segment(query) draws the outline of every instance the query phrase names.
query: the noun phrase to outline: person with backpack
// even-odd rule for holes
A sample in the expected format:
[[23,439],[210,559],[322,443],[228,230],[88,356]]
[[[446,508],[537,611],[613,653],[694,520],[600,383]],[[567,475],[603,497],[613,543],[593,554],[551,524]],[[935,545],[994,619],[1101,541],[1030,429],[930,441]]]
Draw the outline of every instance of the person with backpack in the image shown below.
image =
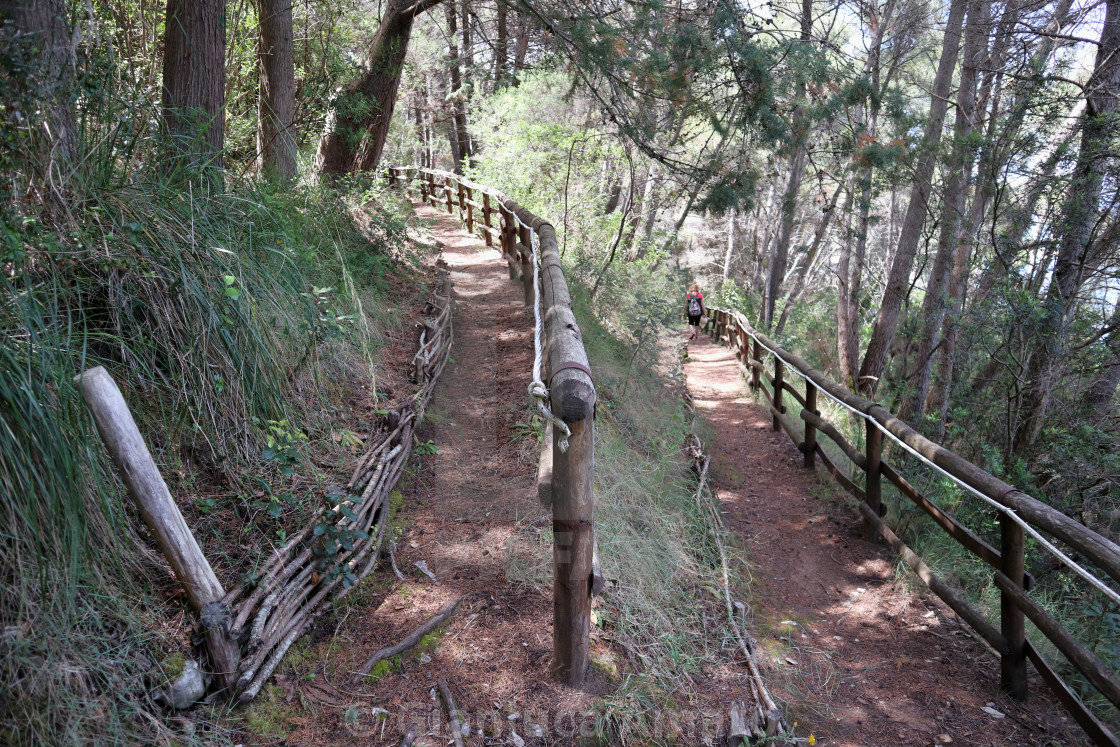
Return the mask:
[[698,337],[700,330],[700,320],[704,313],[703,295],[700,291],[698,284],[692,283],[686,296],[686,310],[688,318],[688,322],[692,330],[689,340],[692,340]]

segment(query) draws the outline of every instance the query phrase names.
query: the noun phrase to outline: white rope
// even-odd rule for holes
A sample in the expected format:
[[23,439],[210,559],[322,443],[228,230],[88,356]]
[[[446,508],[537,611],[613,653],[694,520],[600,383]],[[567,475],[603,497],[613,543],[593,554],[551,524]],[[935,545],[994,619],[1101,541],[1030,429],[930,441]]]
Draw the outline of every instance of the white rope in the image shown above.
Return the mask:
[[[1120,605],[1120,594],[1108,586],[1096,576],[1076,563],[1052,543],[1046,539],[1014,510],[996,501],[947,471],[911,447],[888,430],[884,424],[871,415],[863,412],[840,400],[821,387],[817,387],[818,391],[824,394],[843,408],[856,415],[875,424],[883,434],[921,462],[947,477],[962,488],[1007,516],[1031,536],[1045,549],[1061,561],[1064,565],[1118,605]],[[779,359],[782,358],[777,353],[752,335],[752,339],[761,347]],[[786,365],[795,374],[816,386],[807,375],[795,367]],[[737,323],[741,325],[745,323],[739,312],[731,312]],[[727,311],[719,308],[714,310]]]
[[[543,335],[542,300],[537,232],[530,227],[530,244],[532,255],[534,302],[534,359],[531,382],[528,388],[529,395],[535,401],[540,412],[553,426],[556,443],[562,453],[566,453],[571,430],[563,420],[552,413],[548,406],[550,396],[549,391],[542,379],[543,359]],[[514,214],[514,218],[520,228],[521,220]]]

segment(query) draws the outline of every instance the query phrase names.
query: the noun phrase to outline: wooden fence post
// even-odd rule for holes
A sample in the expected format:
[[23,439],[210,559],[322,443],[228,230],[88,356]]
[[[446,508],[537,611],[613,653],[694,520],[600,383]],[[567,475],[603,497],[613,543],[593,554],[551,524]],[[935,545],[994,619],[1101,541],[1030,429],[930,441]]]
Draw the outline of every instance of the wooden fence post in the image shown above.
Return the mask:
[[[804,464],[805,469],[815,469],[816,427],[806,420],[805,424],[803,448]],[[806,409],[812,413],[819,415],[817,408],[817,400],[818,392],[817,388],[807,377],[805,381],[806,389]]]
[[491,217],[491,211],[490,196],[489,192],[483,192],[483,222],[486,229],[484,232],[485,243],[488,247],[493,245],[492,237],[490,229],[492,228]]
[[541,265],[542,295],[546,333],[551,408],[571,429],[568,451],[559,450],[559,433],[554,433],[552,484],[554,542],[554,618],[553,675],[570,686],[579,686],[584,680],[589,660],[590,617],[594,570],[593,480],[594,472],[594,412],[596,396],[580,331],[571,308],[571,300],[561,267],[554,230],[550,224],[537,225]]
[[[752,386],[756,393],[758,392],[761,385],[761,377],[760,370],[752,365],[751,369],[752,373]],[[753,339],[753,356],[756,361],[761,362],[762,358],[762,347],[760,342],[756,339]]]
[[152,458],[118,387],[105,369],[99,366],[88,370],[76,378],[111,459],[166,560],[185,590],[189,605],[200,616],[211,666],[221,687],[230,688],[235,684],[238,673],[239,651],[237,643],[229,638],[230,610],[223,602],[225,592],[183,518]]
[[473,200],[473,190],[469,185],[466,189],[466,222],[469,233],[474,234]]
[[461,181],[457,181],[457,194],[460,220],[466,221],[466,213],[465,190],[464,186]]
[[[773,401],[773,406],[777,413],[783,412],[782,402],[784,371],[784,361],[775,355],[774,360]],[[772,430],[777,433],[781,427],[778,414],[773,414]]]
[[444,190],[447,210],[448,214],[453,214],[453,207],[451,183],[451,177],[444,177]]
[[501,210],[503,220],[501,232],[502,242],[502,249],[509,268],[509,274],[510,280],[517,280],[521,270],[521,264],[518,256],[516,219],[513,212],[503,204]]
[[[872,510],[876,516],[882,516],[881,491],[881,472],[882,432],[874,421],[864,417],[864,423],[866,432],[865,447],[865,455],[867,462],[865,492],[865,501]],[[863,526],[863,535],[865,539],[871,540],[878,536],[878,531],[874,524],[865,519]]]
[[[1020,702],[1025,701],[1028,695],[1024,613],[1007,593],[1002,593],[1001,598],[1001,632],[1008,642],[1010,652],[1001,656],[1001,690]],[[1025,546],[1023,529],[1004,512],[1000,512],[999,518],[1001,533],[1001,570],[1017,589],[1022,589],[1024,584]]]
[[535,292],[533,280],[532,253],[531,245],[532,239],[531,235],[532,229],[522,222],[519,229],[519,242],[518,253],[520,254],[522,278],[524,291],[524,302],[526,307],[532,309],[535,302]]

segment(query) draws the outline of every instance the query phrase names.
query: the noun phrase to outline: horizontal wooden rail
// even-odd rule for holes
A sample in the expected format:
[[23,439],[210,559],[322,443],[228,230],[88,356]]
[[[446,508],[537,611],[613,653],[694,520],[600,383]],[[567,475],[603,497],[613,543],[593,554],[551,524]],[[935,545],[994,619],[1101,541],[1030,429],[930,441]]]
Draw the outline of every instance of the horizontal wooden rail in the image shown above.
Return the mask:
[[[740,312],[709,306],[704,328],[714,339],[732,345],[752,388],[767,400],[775,431],[783,429],[804,455],[806,467],[814,468],[817,458],[840,485],[860,501],[866,536],[882,536],[929,587],[1001,654],[1001,689],[1018,699],[1027,697],[1026,661],[1030,658],[1048,685],[1096,743],[1117,745],[1117,740],[1058,677],[1025,638],[1024,619],[1029,618],[1079,672],[1120,709],[1120,677],[1027,595],[1034,581],[1025,570],[1025,533],[1018,520],[1063,542],[1103,571],[1112,582],[1120,582],[1120,547],[1069,516],[1006,483],[939,444],[929,440],[880,405],[846,389],[751,326]],[[935,575],[880,518],[885,512],[879,496],[883,477],[959,544],[994,568],[994,580],[1002,595],[999,630],[957,590]],[[920,492],[883,458],[882,438],[888,436],[965,487],[1001,507],[1000,549],[994,547]],[[863,420],[866,446],[862,451],[820,414],[818,392],[823,392]],[[862,489],[848,473],[838,468],[822,447],[818,435],[827,436],[865,477]],[[800,403],[804,435],[795,430],[782,403],[784,393]],[[804,379],[805,395],[794,388],[794,377]],[[767,372],[766,360],[772,359],[772,377]]]
[[[391,185],[404,186],[418,181],[422,200],[453,214],[456,206],[469,231],[479,233],[490,247],[496,242],[509,267],[510,280],[521,279],[526,307],[535,309],[539,301],[543,324],[544,359],[542,377],[547,383],[550,411],[561,419],[570,433],[565,451],[556,426],[549,422],[538,468],[538,498],[553,509],[554,563],[553,675],[570,686],[581,686],[588,670],[591,597],[604,584],[598,564],[593,522],[594,416],[596,392],[561,262],[554,227],[500,192],[448,172],[410,167],[392,167],[384,174]],[[540,284],[538,300],[531,245],[533,232],[537,239]]]

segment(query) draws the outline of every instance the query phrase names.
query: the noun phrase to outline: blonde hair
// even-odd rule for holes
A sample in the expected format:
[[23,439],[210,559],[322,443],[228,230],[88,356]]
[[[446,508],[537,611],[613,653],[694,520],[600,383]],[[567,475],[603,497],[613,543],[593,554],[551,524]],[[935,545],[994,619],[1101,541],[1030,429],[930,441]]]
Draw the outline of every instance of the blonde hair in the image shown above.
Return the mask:
[[700,291],[699,287],[697,283],[693,283],[689,288],[689,292],[698,292]]

